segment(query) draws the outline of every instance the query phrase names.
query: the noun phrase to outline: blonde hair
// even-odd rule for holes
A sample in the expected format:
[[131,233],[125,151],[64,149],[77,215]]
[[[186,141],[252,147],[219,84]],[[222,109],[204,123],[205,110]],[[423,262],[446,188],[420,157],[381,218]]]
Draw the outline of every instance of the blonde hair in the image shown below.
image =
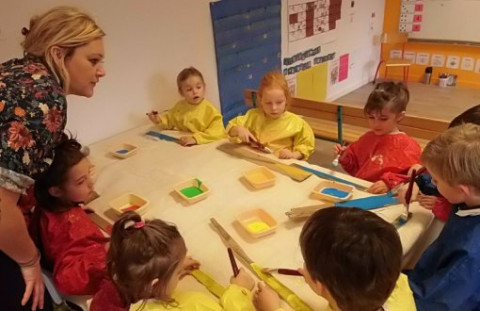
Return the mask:
[[70,78],[64,62],[58,64],[54,61],[50,51],[53,46],[57,46],[65,50],[65,59],[73,54],[76,48],[85,45],[94,40],[102,38],[105,34],[101,28],[96,24],[92,17],[72,7],[62,6],[54,8],[39,16],[35,16],[31,18],[28,30],[22,31],[25,35],[25,39],[21,44],[25,53],[43,58],[46,63],[52,71],[56,79],[61,83],[64,90],[68,91]]
[[438,136],[425,147],[420,159],[427,166],[443,180],[451,186],[460,185],[464,185],[471,186],[480,191],[480,126],[471,123],[467,123],[452,128]]
[[258,96],[260,103],[263,95],[263,92],[267,89],[274,88],[274,87],[282,89],[286,98],[286,111],[290,105],[291,99],[291,94],[289,89],[288,84],[283,74],[279,72],[270,72],[265,74],[262,79],[259,86],[258,92]]

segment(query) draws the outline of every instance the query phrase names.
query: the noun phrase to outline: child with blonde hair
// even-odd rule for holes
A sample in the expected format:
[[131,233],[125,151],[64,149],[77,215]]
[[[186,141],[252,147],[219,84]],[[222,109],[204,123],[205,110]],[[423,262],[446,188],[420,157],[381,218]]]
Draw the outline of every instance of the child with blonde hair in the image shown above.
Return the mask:
[[206,144],[226,137],[223,122],[223,118],[215,106],[209,101],[205,99],[205,84],[203,76],[200,71],[193,67],[189,67],[182,70],[177,77],[177,84],[179,93],[184,99],[176,103],[175,106],[163,114],[158,114],[155,110],[147,114],[150,120],[162,130],[173,129],[192,133],[192,135],[184,136],[180,137],[180,144],[184,146],[189,146],[199,144]]
[[[395,228],[374,213],[356,208],[326,208],[316,212],[308,219],[303,228],[300,237],[300,244],[304,262],[304,268],[300,270],[311,289],[329,302],[327,310],[341,311],[416,311],[415,303],[405,275],[401,274],[402,248],[401,241]],[[280,302],[278,296],[270,289],[261,285],[254,296],[254,302],[258,311],[272,311],[279,310]]]
[[359,178],[373,182],[368,191],[372,193],[385,193],[406,179],[409,168],[413,165],[419,163],[419,157],[421,153],[421,148],[415,140],[399,130],[398,123],[404,118],[409,98],[409,91],[403,83],[385,82],[377,84],[370,95],[364,108],[364,112],[368,119],[370,131],[363,135],[358,140],[347,147],[337,144],[334,151],[335,155],[340,155],[339,162],[347,173]]
[[414,268],[409,274],[409,280],[415,299],[418,310],[477,310],[480,305],[480,242],[479,238],[480,230],[480,161],[480,126],[468,123],[452,128],[438,136],[426,146],[420,158],[430,174],[441,195],[454,205],[445,225],[438,238],[427,248]]
[[252,143],[259,143],[272,150],[280,159],[292,159],[307,160],[314,150],[314,134],[307,122],[297,115],[287,111],[291,98],[290,93],[286,79],[281,73],[275,72],[270,72],[265,75],[260,84],[258,92],[258,96],[260,107],[250,109],[244,116],[240,116],[230,121],[227,127],[227,133],[232,137],[237,137],[237,142]]
[[91,306],[91,311],[108,310],[193,310],[254,310],[252,302],[251,290],[254,286],[254,280],[241,268],[239,274],[231,279],[231,284],[224,293],[219,302],[200,292],[186,292],[176,291],[177,283],[188,271],[198,267],[199,263],[186,256],[187,249],[183,239],[175,226],[158,219],[144,221],[136,212],[126,212],[115,223],[112,232],[111,242],[107,257],[108,271],[112,281],[102,284],[102,289],[94,296]]

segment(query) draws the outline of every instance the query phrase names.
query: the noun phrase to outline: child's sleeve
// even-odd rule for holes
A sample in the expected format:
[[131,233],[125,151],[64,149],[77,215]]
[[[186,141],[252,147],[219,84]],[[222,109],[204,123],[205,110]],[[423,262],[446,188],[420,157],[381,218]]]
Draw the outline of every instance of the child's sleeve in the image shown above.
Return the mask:
[[384,181],[390,189],[405,181],[408,177],[406,174],[411,167],[415,164],[418,164],[421,153],[421,149],[418,143],[412,138],[406,135],[402,136],[398,136],[402,141],[401,147],[393,149],[395,153],[388,155],[394,158],[396,168],[396,172],[386,172],[381,175],[380,179]]
[[415,269],[409,274],[409,283],[414,295],[416,305],[418,310],[471,310],[464,305],[469,304],[472,308],[472,297],[478,297],[478,284],[480,284],[480,264],[478,258],[473,258],[467,255],[459,248],[458,252],[452,253],[445,265],[440,266],[438,270],[432,275],[428,277],[417,275]]
[[243,310],[241,311],[256,310],[252,302],[252,295],[251,291],[243,287],[239,286],[235,284],[231,284],[226,290],[220,299],[220,302],[223,308],[228,311],[232,311]]
[[[55,285],[62,294],[75,295],[93,295],[98,289],[101,282],[106,277],[106,251],[105,247],[107,240],[96,226],[80,208],[74,208],[79,210],[69,217],[63,214],[63,217],[51,218],[49,220],[47,231],[42,230],[42,235],[46,232],[46,236],[42,236],[43,245],[47,253],[53,261],[53,277]],[[72,210],[64,213],[70,213]]]
[[358,143],[358,141],[349,145],[347,149],[343,152],[339,159],[339,162],[344,170],[349,174],[353,176],[355,176],[359,169],[358,158],[357,160],[356,150]]
[[295,136],[294,143],[293,151],[298,151],[305,157],[301,160],[307,160],[314,151],[315,137],[312,129],[308,123],[302,119],[301,120],[303,123],[301,131]]
[[174,108],[167,111],[168,112],[163,113],[159,116],[160,122],[156,124],[157,127],[162,130],[169,130],[174,128],[173,115],[173,111],[175,108],[174,106]]
[[223,118],[221,114],[213,107],[209,107],[205,112],[203,116],[203,123],[207,124],[207,128],[202,132],[197,132],[193,134],[194,139],[196,140],[197,144],[204,144],[219,140],[226,137],[225,129],[223,125]]

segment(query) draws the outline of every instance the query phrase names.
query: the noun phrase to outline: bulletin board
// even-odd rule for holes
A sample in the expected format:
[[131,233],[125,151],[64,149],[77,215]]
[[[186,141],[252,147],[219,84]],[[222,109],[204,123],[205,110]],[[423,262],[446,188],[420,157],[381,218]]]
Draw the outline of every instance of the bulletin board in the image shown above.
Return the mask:
[[401,3],[401,9],[399,27],[400,32],[409,32],[409,38],[421,40],[434,41],[445,41],[455,43],[463,43],[480,44],[480,20],[478,17],[480,10],[480,1],[476,0],[403,0]]
[[224,0],[210,3],[210,7],[213,26],[220,98],[221,104],[221,110],[225,125],[231,119],[246,112],[249,108],[245,103],[243,91],[246,88],[256,89],[265,73],[271,71],[281,71],[281,0],[260,0],[250,1]]

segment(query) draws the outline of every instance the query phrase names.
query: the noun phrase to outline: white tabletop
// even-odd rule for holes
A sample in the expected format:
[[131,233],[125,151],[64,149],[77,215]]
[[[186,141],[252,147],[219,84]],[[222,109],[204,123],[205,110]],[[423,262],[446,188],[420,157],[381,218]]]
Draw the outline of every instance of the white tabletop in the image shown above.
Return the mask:
[[[302,182],[297,182],[284,175],[274,172],[277,181],[273,187],[255,191],[245,185],[240,179],[243,173],[258,166],[251,162],[228,155],[215,148],[219,145],[228,141],[226,140],[209,144],[190,147],[183,147],[173,142],[153,140],[143,136],[151,127],[141,126],[90,146],[90,158],[97,171],[96,189],[100,197],[88,205],[102,215],[111,215],[109,202],[127,192],[132,192],[149,200],[149,205],[144,218],[159,218],[176,224],[188,247],[189,254],[201,262],[203,270],[211,274],[219,283],[227,285],[232,272],[226,249],[220,237],[210,225],[209,219],[213,217],[220,223],[254,261],[264,267],[278,267],[297,268],[303,265],[298,239],[303,223],[291,222],[284,213],[293,207],[317,204],[322,202],[309,197],[310,192],[322,180],[316,176],[312,176]],[[259,239],[250,238],[235,221],[235,217],[239,212],[258,207],[263,208],[277,220],[278,226],[275,233]],[[399,232],[405,254],[410,250],[420,235],[430,224],[432,217],[430,212],[412,203],[413,218],[405,225],[400,228]],[[196,177],[210,188],[210,194],[206,199],[191,205],[184,203],[173,191],[175,185]],[[278,278],[317,311],[326,306],[326,301],[315,295],[300,277],[277,275]],[[118,149],[122,143],[129,143],[138,147],[137,153],[127,159],[117,159],[109,153]],[[373,211],[388,221],[393,221],[403,210],[403,206],[397,205]],[[368,187],[369,183],[349,176],[300,161],[291,160],[284,163],[296,162],[340,177]],[[180,285],[179,289],[194,289],[204,291],[203,287],[187,277]],[[369,195],[356,189],[353,198],[358,198]]]

